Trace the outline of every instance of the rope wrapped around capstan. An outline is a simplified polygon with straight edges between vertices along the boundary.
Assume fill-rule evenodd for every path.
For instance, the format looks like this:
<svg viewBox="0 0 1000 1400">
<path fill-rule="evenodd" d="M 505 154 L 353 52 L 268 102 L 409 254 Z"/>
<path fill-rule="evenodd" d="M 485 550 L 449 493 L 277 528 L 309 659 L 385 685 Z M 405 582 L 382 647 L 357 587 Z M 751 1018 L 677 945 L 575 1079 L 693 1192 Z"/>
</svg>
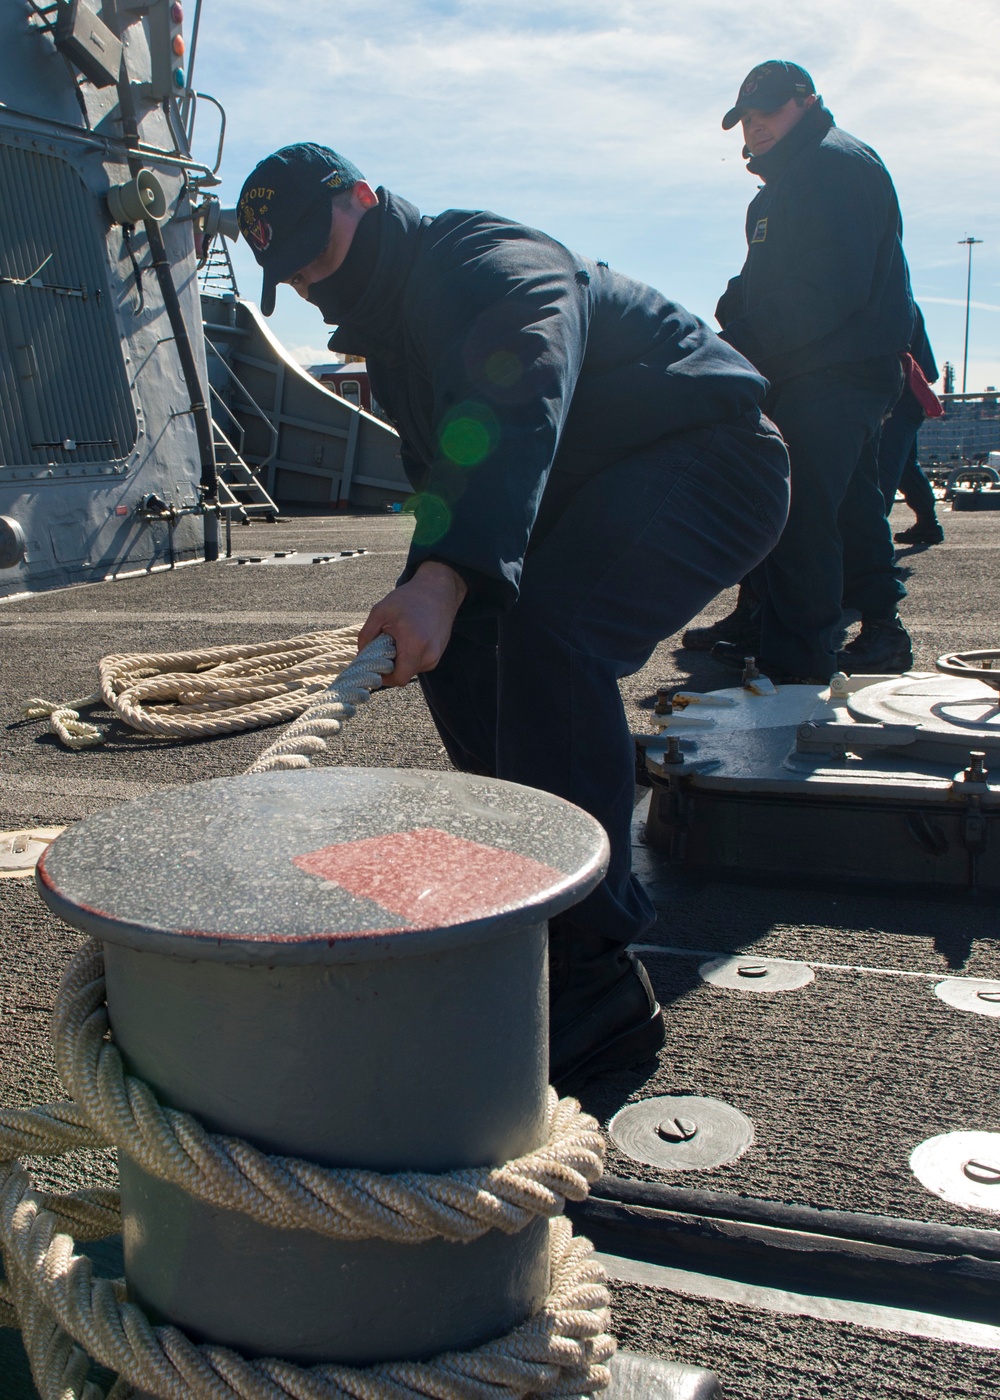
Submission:
<svg viewBox="0 0 1000 1400">
<path fill-rule="evenodd" d="M 86 1376 L 90 1357 L 120 1374 L 108 1400 L 124 1400 L 135 1385 L 170 1400 L 492 1400 L 533 1396 L 586 1397 L 607 1388 L 615 1342 L 607 1333 L 609 1299 L 602 1270 L 588 1241 L 576 1239 L 561 1212 L 567 1199 L 581 1201 L 603 1168 L 603 1143 L 596 1121 L 550 1089 L 547 1143 L 504 1166 L 443 1173 L 380 1173 L 319 1167 L 297 1159 L 269 1157 L 240 1139 L 207 1133 L 192 1116 L 161 1106 L 145 1082 L 127 1074 L 109 1034 L 100 944 L 89 939 L 70 963 L 59 990 L 53 1028 L 57 1066 L 75 1101 L 0 1113 L 0 1241 L 8 1283 L 0 1292 L 0 1326 L 19 1322 L 42 1400 L 102 1400 Z M 93 1240 L 121 1228 L 116 1192 L 88 1190 L 48 1197 L 34 1189 L 19 1154 L 47 1155 L 104 1145 L 115 1145 L 153 1174 L 225 1209 L 238 1209 L 279 1229 L 308 1229 L 343 1239 L 378 1238 L 416 1244 L 436 1237 L 468 1242 L 495 1228 L 513 1234 L 540 1216 L 550 1218 L 550 1292 L 541 1309 L 512 1332 L 469 1352 L 451 1352 L 421 1363 L 392 1362 L 361 1369 L 329 1364 L 305 1368 L 271 1358 L 248 1360 L 223 1347 L 195 1345 L 174 1327 L 154 1327 L 125 1296 L 124 1283 L 95 1277 L 89 1259 L 76 1254 L 66 1226 Z"/>
</svg>

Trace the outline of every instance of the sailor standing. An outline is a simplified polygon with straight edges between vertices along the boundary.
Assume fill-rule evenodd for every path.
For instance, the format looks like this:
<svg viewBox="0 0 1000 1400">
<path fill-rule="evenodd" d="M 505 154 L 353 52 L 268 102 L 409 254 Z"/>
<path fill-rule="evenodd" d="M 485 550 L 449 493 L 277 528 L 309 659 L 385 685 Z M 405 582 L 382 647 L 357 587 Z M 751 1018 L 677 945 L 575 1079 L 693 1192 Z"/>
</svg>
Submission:
<svg viewBox="0 0 1000 1400">
<path fill-rule="evenodd" d="M 626 949 L 655 922 L 652 904 L 630 870 L 635 758 L 617 681 L 642 667 L 655 647 L 769 553 L 787 515 L 787 455 L 780 436 L 759 411 L 766 387 L 759 372 L 698 319 L 651 288 L 575 254 L 542 233 L 490 213 L 451 210 L 430 218 L 385 189 L 374 190 L 351 163 L 327 148 L 307 143 L 285 148 L 263 160 L 246 181 L 239 205 L 240 226 L 264 272 L 262 310 L 271 313 L 277 284 L 286 281 L 338 328 L 329 347 L 366 357 L 374 395 L 398 430 L 416 517 L 412 546 L 398 586 L 372 610 L 359 638 L 362 646 L 384 631 L 396 639 L 396 666 L 386 683 L 401 686 L 417 675 L 451 761 L 458 768 L 540 788 L 580 805 L 604 825 L 612 845 L 609 874 L 594 893 L 550 926 L 551 1078 L 564 1085 L 604 1069 L 630 1066 L 652 1056 L 663 1042 L 662 1017 L 641 964 Z"/>
<path fill-rule="evenodd" d="M 781 541 L 753 580 L 755 593 L 765 599 L 750 630 L 740 618 L 738 635 L 711 648 L 716 658 L 740 667 L 749 647 L 772 679 L 795 678 L 825 681 L 839 668 L 853 674 L 903 671 L 913 663 L 909 637 L 896 612 L 905 591 L 894 570 L 894 551 L 879 486 L 876 462 L 880 425 L 903 387 L 900 357 L 909 348 L 913 311 L 897 198 L 888 172 L 873 150 L 837 127 L 807 72 L 794 63 L 771 60 L 751 70 L 721 125 L 726 131 L 741 123 L 749 171 L 765 182 L 747 210 L 747 260 L 719 301 L 716 313 L 724 337 L 771 381 L 765 408 L 789 444 L 792 474 L 792 508 Z M 842 603 L 862 613 L 862 633 L 837 655 Z"/>
</svg>

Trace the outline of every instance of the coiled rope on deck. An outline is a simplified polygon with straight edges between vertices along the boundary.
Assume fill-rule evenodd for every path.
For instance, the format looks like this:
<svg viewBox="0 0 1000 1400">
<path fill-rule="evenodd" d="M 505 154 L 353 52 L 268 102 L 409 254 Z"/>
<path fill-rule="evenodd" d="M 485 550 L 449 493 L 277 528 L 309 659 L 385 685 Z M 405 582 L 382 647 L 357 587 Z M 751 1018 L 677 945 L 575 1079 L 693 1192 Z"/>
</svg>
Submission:
<svg viewBox="0 0 1000 1400">
<path fill-rule="evenodd" d="M 162 1107 L 145 1083 L 127 1074 L 109 1035 L 100 944 L 89 939 L 72 960 L 59 990 L 54 1020 L 57 1065 L 76 1102 L 0 1112 L 0 1242 L 9 1286 L 0 1292 L 0 1323 L 19 1320 L 42 1400 L 101 1400 L 100 1392 L 85 1380 L 88 1355 L 120 1374 L 111 1396 L 123 1400 L 135 1385 L 171 1400 L 484 1400 L 505 1397 L 591 1395 L 606 1387 L 615 1343 L 607 1333 L 608 1295 L 589 1241 L 573 1239 L 570 1223 L 559 1215 L 567 1199 L 582 1200 L 602 1169 L 603 1143 L 594 1120 L 550 1089 L 548 1142 L 538 1150 L 500 1167 L 431 1174 L 329 1170 L 288 1157 L 268 1157 L 241 1140 L 208 1133 L 189 1115 Z M 86 1238 L 100 1238 L 119 1229 L 117 1193 L 91 1190 L 47 1196 L 34 1190 L 20 1154 L 50 1155 L 99 1145 L 117 1145 L 149 1171 L 222 1208 L 238 1209 L 277 1228 L 307 1229 L 345 1239 L 379 1238 L 414 1244 L 435 1237 L 468 1241 L 496 1228 L 512 1234 L 537 1217 L 550 1218 L 551 1289 L 542 1309 L 506 1336 L 466 1353 L 449 1353 L 423 1363 L 388 1363 L 361 1370 L 332 1364 L 303 1368 L 274 1359 L 247 1361 L 224 1347 L 196 1346 L 174 1327 L 155 1328 L 124 1296 L 123 1283 L 94 1277 L 89 1259 L 75 1255 L 67 1224 Z"/>
<path fill-rule="evenodd" d="M 307 633 L 280 641 L 208 648 L 172 653 L 144 653 L 106 656 L 99 662 L 99 687 L 93 693 L 70 702 L 56 702 L 34 697 L 23 704 L 25 718 L 49 718 L 50 728 L 68 748 L 78 749 L 102 744 L 106 737 L 100 726 L 81 720 L 79 710 L 104 704 L 127 726 L 158 738 L 195 739 L 243 731 L 296 719 L 362 657 L 369 658 L 359 669 L 370 670 L 383 637 L 355 658 L 358 628 L 349 627 Z"/>
</svg>

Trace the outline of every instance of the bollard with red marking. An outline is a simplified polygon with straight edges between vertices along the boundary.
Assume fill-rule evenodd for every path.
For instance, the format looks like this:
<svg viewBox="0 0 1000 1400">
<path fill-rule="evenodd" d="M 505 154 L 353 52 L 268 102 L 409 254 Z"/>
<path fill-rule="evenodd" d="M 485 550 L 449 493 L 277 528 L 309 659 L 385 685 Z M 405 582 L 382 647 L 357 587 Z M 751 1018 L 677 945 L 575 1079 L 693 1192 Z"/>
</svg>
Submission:
<svg viewBox="0 0 1000 1400">
<path fill-rule="evenodd" d="M 56 914 L 104 942 L 109 1020 L 128 1069 L 149 1083 L 163 1103 L 193 1113 L 210 1131 L 243 1137 L 266 1152 L 382 1172 L 437 1172 L 504 1163 L 545 1142 L 547 1067 L 546 920 L 589 894 L 606 870 L 607 839 L 594 819 L 555 797 L 503 782 L 452 773 L 331 768 L 220 779 L 162 792 L 86 819 L 58 838 L 38 866 L 38 889 Z M 507 1332 L 538 1308 L 548 1290 L 547 1222 L 539 1218 L 512 1236 L 494 1230 L 469 1243 L 329 1239 L 304 1230 L 277 1229 L 201 1202 L 120 1154 L 126 1271 L 130 1294 L 155 1321 L 171 1321 L 196 1338 L 304 1363 L 326 1360 L 358 1365 L 470 1348 Z"/>
</svg>

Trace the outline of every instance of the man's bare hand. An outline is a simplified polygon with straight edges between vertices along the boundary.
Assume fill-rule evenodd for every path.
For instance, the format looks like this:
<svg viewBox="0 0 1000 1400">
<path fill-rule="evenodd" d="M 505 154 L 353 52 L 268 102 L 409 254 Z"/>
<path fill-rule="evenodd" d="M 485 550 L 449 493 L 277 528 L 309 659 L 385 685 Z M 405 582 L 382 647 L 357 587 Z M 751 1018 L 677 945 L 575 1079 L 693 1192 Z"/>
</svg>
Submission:
<svg viewBox="0 0 1000 1400">
<path fill-rule="evenodd" d="M 435 561 L 428 561 L 421 564 L 412 578 L 392 591 L 372 609 L 359 635 L 359 651 L 383 632 L 392 635 L 396 645 L 395 669 L 382 681 L 385 686 L 403 686 L 416 675 L 436 668 L 449 641 L 455 616 L 467 592 L 467 585 L 458 573 L 445 564 Z"/>
</svg>

